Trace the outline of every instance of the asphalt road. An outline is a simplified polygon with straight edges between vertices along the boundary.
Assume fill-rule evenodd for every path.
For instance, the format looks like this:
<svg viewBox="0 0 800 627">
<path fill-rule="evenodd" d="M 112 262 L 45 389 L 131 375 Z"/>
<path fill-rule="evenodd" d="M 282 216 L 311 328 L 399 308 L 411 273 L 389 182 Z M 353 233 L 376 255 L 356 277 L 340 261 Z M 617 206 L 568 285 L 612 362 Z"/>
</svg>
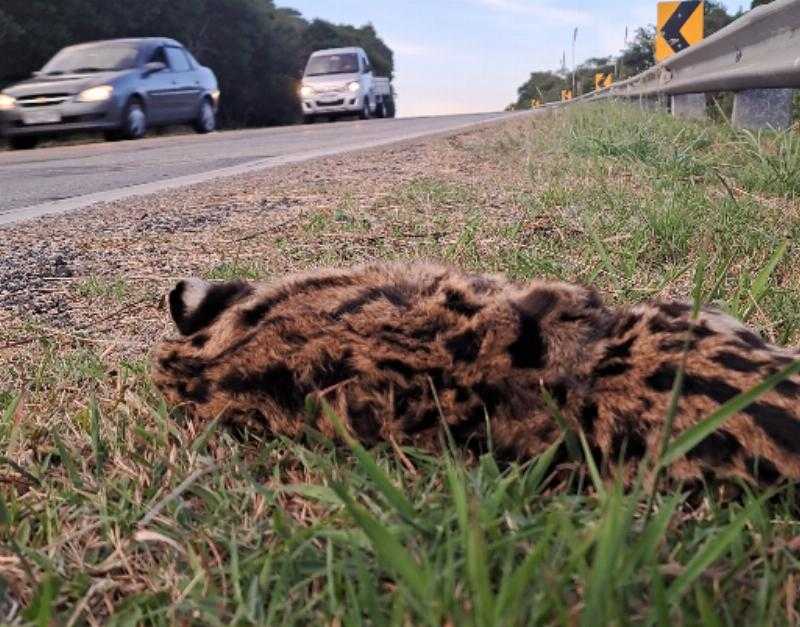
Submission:
<svg viewBox="0 0 800 627">
<path fill-rule="evenodd" d="M 26 151 L 0 151 L 0 224 L 9 224 L 39 216 L 70 211 L 96 203 L 150 193 L 259 169 L 357 150 L 459 129 L 520 114 L 488 113 L 482 114 L 385 120 L 354 121 L 274 128 L 223 132 L 206 135 L 182 135 L 152 138 L 131 142 L 66 145 Z"/>
</svg>

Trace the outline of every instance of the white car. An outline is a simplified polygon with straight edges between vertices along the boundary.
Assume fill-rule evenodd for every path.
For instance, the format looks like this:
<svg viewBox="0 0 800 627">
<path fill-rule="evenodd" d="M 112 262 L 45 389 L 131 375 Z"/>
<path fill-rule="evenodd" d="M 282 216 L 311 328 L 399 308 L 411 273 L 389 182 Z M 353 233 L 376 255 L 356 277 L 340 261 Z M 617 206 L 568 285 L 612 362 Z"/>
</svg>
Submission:
<svg viewBox="0 0 800 627">
<path fill-rule="evenodd" d="M 326 117 L 330 119 L 345 115 L 359 115 L 361 119 L 395 117 L 395 98 L 390 79 L 374 76 L 372 66 L 366 53 L 362 48 L 352 47 L 316 51 L 310 57 L 306 67 L 300 91 L 303 120 L 310 124 L 318 117 Z"/>
</svg>

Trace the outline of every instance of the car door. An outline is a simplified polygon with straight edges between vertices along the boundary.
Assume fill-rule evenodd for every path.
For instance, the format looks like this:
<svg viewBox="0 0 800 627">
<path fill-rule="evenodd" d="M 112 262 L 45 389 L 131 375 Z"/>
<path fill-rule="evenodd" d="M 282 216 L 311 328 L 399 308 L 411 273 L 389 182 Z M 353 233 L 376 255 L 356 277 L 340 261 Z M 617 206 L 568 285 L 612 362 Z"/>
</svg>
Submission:
<svg viewBox="0 0 800 627">
<path fill-rule="evenodd" d="M 172 78 L 172 99 L 174 103 L 174 113 L 176 121 L 187 121 L 192 120 L 196 117 L 199 103 L 199 96 L 200 90 L 199 79 L 186 54 L 182 48 L 171 46 L 166 46 L 166 53 L 170 66 Z"/>
<path fill-rule="evenodd" d="M 375 102 L 374 83 L 372 79 L 372 68 L 367 57 L 364 55 L 361 56 L 361 71 L 362 77 L 361 81 L 368 93 L 373 111 L 375 108 Z"/>
<path fill-rule="evenodd" d="M 150 56 L 146 63 L 157 62 L 162 63 L 166 66 L 164 70 L 147 75 L 142 80 L 142 89 L 146 96 L 148 118 L 151 123 L 160 124 L 172 121 L 175 117 L 173 97 L 174 88 L 172 73 L 164 46 L 159 46 Z"/>
</svg>

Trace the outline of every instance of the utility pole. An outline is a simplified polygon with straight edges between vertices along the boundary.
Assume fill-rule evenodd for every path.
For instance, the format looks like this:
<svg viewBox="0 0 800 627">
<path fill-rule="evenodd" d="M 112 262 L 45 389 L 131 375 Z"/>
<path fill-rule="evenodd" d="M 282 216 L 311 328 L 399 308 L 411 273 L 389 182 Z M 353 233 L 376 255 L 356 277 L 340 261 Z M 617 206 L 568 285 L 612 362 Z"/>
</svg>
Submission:
<svg viewBox="0 0 800 627">
<path fill-rule="evenodd" d="M 623 50 L 619 55 L 617 59 L 616 78 L 618 80 L 622 79 L 621 72 L 622 68 L 621 63 L 623 54 L 625 49 L 627 49 L 628 43 L 628 38 L 629 30 L 627 24 L 625 30 L 624 42 L 624 46 Z"/>
<path fill-rule="evenodd" d="M 578 27 L 575 27 L 573 34 L 572 43 L 572 66 L 573 70 L 572 91 L 573 94 L 577 94 L 576 85 L 576 58 L 575 53 L 576 43 L 578 31 Z"/>
</svg>

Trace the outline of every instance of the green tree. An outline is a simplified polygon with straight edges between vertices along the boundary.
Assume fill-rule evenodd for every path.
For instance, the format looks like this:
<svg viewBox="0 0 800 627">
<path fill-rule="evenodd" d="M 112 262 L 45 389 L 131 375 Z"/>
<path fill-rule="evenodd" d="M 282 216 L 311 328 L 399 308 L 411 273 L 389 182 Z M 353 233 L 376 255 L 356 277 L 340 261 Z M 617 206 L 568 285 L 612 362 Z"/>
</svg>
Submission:
<svg viewBox="0 0 800 627">
<path fill-rule="evenodd" d="M 567 81 L 563 76 L 550 72 L 532 72 L 530 77 L 518 90 L 518 99 L 512 108 L 519 109 L 523 109 L 530 108 L 533 99 L 542 99 L 546 102 L 559 101 L 561 96 L 561 90 L 567 88 Z"/>
<path fill-rule="evenodd" d="M 579 65 L 576 69 L 576 79 L 577 95 L 579 95 L 593 91 L 595 88 L 595 76 L 598 72 L 606 75 L 610 73 L 616 75 L 616 65 L 612 57 L 596 57 L 588 59 Z"/>
<path fill-rule="evenodd" d="M 634 76 L 644 71 L 655 64 L 654 52 L 655 38 L 655 26 L 650 25 L 636 29 L 633 40 L 629 42 L 625 49 L 622 52 L 620 61 L 621 69 L 621 74 L 623 78 Z"/>
<path fill-rule="evenodd" d="M 741 9 L 734 14 L 729 14 L 723 4 L 717 0 L 705 0 L 704 8 L 705 28 L 705 36 L 707 37 L 727 26 L 740 17 L 743 14 Z"/>
</svg>

